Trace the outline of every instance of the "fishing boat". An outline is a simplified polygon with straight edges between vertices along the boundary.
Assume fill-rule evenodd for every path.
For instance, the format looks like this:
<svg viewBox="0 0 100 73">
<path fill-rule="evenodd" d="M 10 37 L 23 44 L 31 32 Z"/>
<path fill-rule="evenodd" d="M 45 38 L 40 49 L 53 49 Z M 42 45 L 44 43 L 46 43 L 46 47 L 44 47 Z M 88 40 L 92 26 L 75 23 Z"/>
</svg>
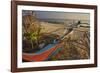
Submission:
<svg viewBox="0 0 100 73">
<path fill-rule="evenodd" d="M 23 52 L 22 55 L 23 60 L 28 61 L 44 61 L 49 59 L 52 55 L 56 55 L 62 48 L 64 44 L 63 39 L 66 37 L 64 36 L 68 34 L 74 29 L 71 28 L 67 30 L 64 35 L 61 36 L 58 40 L 56 39 L 57 40 L 54 39 L 53 43 L 48 44 L 48 45 L 39 51 L 35 53 L 27 53 Z"/>
</svg>

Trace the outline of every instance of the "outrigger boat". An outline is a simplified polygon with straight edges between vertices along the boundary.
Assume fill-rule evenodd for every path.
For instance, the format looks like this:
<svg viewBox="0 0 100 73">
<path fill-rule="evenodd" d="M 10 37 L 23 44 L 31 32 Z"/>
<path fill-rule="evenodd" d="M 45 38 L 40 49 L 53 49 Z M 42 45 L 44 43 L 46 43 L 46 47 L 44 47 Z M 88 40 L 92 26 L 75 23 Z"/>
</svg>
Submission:
<svg viewBox="0 0 100 73">
<path fill-rule="evenodd" d="M 41 50 L 35 53 L 24 53 L 23 51 L 22 56 L 23 60 L 28 61 L 41 61 L 48 60 L 52 55 L 56 55 L 62 48 L 64 44 L 63 40 L 65 35 L 69 34 L 72 30 L 71 28 L 70 30 L 69 30 L 58 40 L 54 40 L 54 42 L 50 44 L 49 44 Z"/>
<path fill-rule="evenodd" d="M 72 27 L 71 29 L 67 30 L 67 31 L 62 37 L 61 36 L 59 40 L 54 40 L 54 42 L 50 44 L 49 44 L 41 50 L 35 53 L 27 53 L 23 52 L 22 55 L 23 60 L 28 61 L 44 61 L 50 59 L 50 58 L 52 55 L 56 55 L 62 48 L 64 44 L 63 40 L 65 36 L 66 35 L 70 33 L 73 29 Z"/>
<path fill-rule="evenodd" d="M 62 40 L 64 39 L 65 35 L 69 34 L 72 30 L 72 29 L 68 31 L 59 39 L 61 40 L 53 40 L 55 41 L 51 44 L 49 44 L 41 50 L 35 53 L 24 53 L 23 51 L 22 56 L 23 60 L 28 61 L 44 61 L 49 59 L 52 55 L 56 55 L 62 48 L 64 43 Z"/>
</svg>

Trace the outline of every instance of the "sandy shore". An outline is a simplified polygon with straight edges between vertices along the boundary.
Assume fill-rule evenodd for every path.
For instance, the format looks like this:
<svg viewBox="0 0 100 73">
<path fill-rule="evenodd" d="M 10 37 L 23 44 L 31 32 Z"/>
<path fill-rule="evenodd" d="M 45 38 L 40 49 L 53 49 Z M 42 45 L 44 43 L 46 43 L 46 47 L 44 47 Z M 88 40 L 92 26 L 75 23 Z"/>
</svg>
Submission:
<svg viewBox="0 0 100 73">
<path fill-rule="evenodd" d="M 61 35 L 64 33 L 65 29 L 64 28 L 66 27 L 62 24 L 56 24 L 45 22 L 41 22 L 42 28 L 43 28 L 42 32 L 51 33 Z"/>
<path fill-rule="evenodd" d="M 57 34 L 61 36 L 62 35 L 66 32 L 64 31 L 67 31 L 67 27 L 65 25 L 61 24 L 56 24 L 45 22 L 41 22 L 41 25 L 43 29 L 42 32 L 49 33 Z M 89 28 L 80 27 L 78 28 L 73 28 L 73 31 L 69 34 L 76 34 L 81 33 L 85 31 L 85 32 L 89 31 Z"/>
</svg>

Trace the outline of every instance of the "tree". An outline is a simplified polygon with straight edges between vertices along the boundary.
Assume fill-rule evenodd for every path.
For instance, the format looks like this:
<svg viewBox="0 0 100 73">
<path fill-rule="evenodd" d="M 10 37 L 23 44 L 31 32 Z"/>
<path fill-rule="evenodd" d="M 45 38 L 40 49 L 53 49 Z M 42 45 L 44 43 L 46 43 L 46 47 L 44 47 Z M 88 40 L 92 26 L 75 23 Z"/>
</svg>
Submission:
<svg viewBox="0 0 100 73">
<path fill-rule="evenodd" d="M 33 50 L 34 46 L 33 43 L 36 43 L 35 47 L 36 46 L 40 45 L 39 44 L 39 40 L 41 35 L 41 31 L 42 29 L 40 23 L 36 18 L 36 16 L 35 12 L 31 11 L 29 13 L 31 14 L 24 16 L 23 17 L 23 26 L 24 34 L 29 34 L 27 36 L 23 36 L 28 40 L 32 41 L 31 42 L 32 48 Z M 29 39 L 27 39 L 27 38 L 28 38 Z"/>
</svg>

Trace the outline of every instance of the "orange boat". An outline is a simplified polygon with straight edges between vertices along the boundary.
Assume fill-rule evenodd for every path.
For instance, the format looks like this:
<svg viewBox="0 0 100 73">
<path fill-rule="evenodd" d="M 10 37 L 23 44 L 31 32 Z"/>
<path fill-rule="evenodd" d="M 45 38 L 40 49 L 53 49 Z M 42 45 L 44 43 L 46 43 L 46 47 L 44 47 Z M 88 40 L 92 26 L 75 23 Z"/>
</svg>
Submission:
<svg viewBox="0 0 100 73">
<path fill-rule="evenodd" d="M 46 47 L 39 51 L 35 53 L 24 53 L 23 51 L 22 56 L 23 60 L 28 61 L 41 61 L 48 60 L 51 56 L 56 54 L 62 49 L 64 42 L 63 43 L 64 36 L 70 33 L 73 29 L 72 28 L 67 32 L 58 40 L 54 40 L 53 44 L 48 44 Z"/>
</svg>

